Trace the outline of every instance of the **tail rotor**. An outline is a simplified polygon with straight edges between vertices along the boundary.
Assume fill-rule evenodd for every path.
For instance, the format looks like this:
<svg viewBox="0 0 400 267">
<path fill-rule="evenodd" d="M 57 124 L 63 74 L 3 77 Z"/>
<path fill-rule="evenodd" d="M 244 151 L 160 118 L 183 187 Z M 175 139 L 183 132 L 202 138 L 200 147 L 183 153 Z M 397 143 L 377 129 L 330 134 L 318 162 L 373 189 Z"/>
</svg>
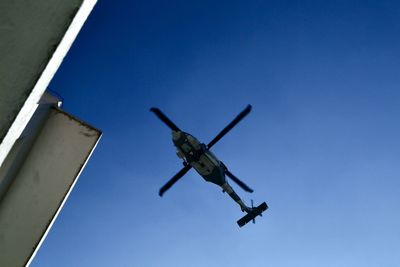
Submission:
<svg viewBox="0 0 400 267">
<path fill-rule="evenodd" d="M 253 203 L 253 199 L 251 199 L 251 207 L 252 211 L 254 208 Z M 255 218 L 252 219 L 253 224 L 255 224 Z"/>
</svg>

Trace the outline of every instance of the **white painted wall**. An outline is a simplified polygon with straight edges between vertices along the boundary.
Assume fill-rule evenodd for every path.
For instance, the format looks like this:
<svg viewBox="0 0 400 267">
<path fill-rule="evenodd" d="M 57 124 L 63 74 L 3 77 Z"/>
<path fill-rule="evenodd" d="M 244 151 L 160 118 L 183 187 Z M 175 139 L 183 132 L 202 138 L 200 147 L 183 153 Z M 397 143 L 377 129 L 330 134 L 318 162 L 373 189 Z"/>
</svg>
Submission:
<svg viewBox="0 0 400 267">
<path fill-rule="evenodd" d="M 29 264 L 42 242 L 76 182 L 78 177 L 100 138 L 101 134 L 98 130 L 72 117 L 56 108 L 52 108 L 39 135 L 34 142 L 23 164 L 11 185 L 0 202 L 0 266 L 14 267 Z"/>
<path fill-rule="evenodd" d="M 37 107 L 37 103 L 46 89 L 50 81 L 96 2 L 95 0 L 0 0 L 0 124 L 0 166 L 25 127 Z"/>
</svg>

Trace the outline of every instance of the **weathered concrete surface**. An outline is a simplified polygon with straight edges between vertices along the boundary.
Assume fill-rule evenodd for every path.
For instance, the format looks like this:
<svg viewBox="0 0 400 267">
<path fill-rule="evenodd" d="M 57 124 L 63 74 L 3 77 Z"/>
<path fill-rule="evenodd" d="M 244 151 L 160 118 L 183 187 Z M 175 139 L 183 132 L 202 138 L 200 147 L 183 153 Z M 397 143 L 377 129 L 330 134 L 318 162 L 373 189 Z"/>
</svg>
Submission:
<svg viewBox="0 0 400 267">
<path fill-rule="evenodd" d="M 37 107 L 37 103 L 47 87 L 50 81 L 97 0 L 0 0 L 0 166 Z"/>
<path fill-rule="evenodd" d="M 36 252 L 39 248 L 56 217 L 62 207 L 101 136 L 100 131 L 55 108 L 52 108 L 39 135 L 35 140 L 19 171 L 10 187 L 3 197 L 0 203 L 0 265 L 9 267 L 22 266 L 30 262 Z"/>
</svg>

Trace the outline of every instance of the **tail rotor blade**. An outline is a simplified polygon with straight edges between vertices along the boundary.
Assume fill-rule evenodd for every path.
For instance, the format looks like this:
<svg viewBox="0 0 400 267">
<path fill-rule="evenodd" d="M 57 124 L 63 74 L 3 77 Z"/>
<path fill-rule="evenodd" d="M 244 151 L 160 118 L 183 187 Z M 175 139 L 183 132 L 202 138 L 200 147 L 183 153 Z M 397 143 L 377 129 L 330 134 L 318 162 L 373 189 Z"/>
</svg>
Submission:
<svg viewBox="0 0 400 267">
<path fill-rule="evenodd" d="M 162 121 L 172 130 L 177 131 L 181 131 L 167 116 L 159 109 L 154 107 L 149 110 L 152 112 Z"/>
<path fill-rule="evenodd" d="M 244 117 L 250 113 L 252 106 L 250 105 L 248 105 L 245 109 L 234 118 L 232 122 L 227 125 L 207 146 L 209 148 L 210 148 L 214 145 L 226 134 L 241 121 Z"/>
<path fill-rule="evenodd" d="M 187 173 L 191 168 L 191 166 L 189 165 L 187 165 L 183 168 L 173 177 L 159 190 L 159 196 L 163 196 L 164 193 L 173 185 Z"/>
<path fill-rule="evenodd" d="M 253 200 L 254 199 L 251 199 L 251 203 L 252 211 L 254 209 Z M 255 218 L 252 219 L 253 224 L 255 224 Z"/>
<path fill-rule="evenodd" d="M 225 174 L 230 178 L 238 185 L 244 190 L 251 193 L 253 192 L 253 190 L 231 173 L 229 170 L 225 170 Z"/>
</svg>

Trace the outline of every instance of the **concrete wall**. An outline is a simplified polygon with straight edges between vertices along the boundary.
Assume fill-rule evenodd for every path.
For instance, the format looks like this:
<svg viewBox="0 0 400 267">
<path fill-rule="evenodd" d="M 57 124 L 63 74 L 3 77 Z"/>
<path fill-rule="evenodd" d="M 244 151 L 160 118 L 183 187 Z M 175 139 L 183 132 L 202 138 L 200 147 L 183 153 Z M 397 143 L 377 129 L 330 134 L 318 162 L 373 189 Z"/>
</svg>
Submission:
<svg viewBox="0 0 400 267">
<path fill-rule="evenodd" d="M 75 38 L 97 0 L 0 0 L 0 135 L 0 166 L 37 107 L 38 102 Z"/>
<path fill-rule="evenodd" d="M 55 108 L 51 108 L 37 137 L 32 145 L 28 154 L 22 164 L 11 185 L 0 202 L 0 266 L 12 267 L 17 266 L 23 266 L 31 261 L 34 255 L 39 248 L 56 217 L 72 189 L 91 154 L 100 138 L 100 131 Z"/>
</svg>

